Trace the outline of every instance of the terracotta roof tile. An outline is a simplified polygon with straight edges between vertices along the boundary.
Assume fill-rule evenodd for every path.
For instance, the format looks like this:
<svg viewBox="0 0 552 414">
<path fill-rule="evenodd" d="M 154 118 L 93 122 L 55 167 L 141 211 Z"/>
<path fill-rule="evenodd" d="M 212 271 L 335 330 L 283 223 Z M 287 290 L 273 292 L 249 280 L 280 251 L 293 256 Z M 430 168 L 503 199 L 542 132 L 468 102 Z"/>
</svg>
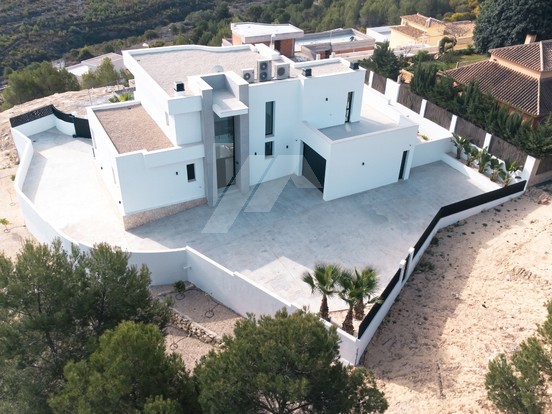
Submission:
<svg viewBox="0 0 552 414">
<path fill-rule="evenodd" d="M 421 37 L 425 32 L 411 26 L 404 26 L 401 25 L 397 26 L 391 26 L 391 29 L 402 33 L 413 38 L 417 39 Z"/>
<path fill-rule="evenodd" d="M 444 34 L 460 37 L 469 36 L 473 35 L 474 26 L 474 22 L 470 21 L 460 21 L 458 22 L 449 22 L 445 23 L 446 29 Z"/>
<path fill-rule="evenodd" d="M 451 77 L 460 83 L 465 84 L 473 80 L 477 81 L 481 90 L 492 95 L 498 100 L 534 117 L 544 116 L 552 112 L 552 79 L 541 83 L 537 79 L 508 68 L 492 61 L 484 61 L 451 70 L 445 72 L 446 75 Z"/>
<path fill-rule="evenodd" d="M 552 71 L 552 40 L 531 43 L 511 46 L 502 48 L 492 49 L 489 51 L 492 56 L 498 57 L 523 66 L 535 71 Z"/>
<path fill-rule="evenodd" d="M 427 17 L 418 13 L 418 14 L 409 15 L 401 16 L 401 19 L 418 25 L 425 26 L 429 23 L 429 26 L 436 25 L 445 27 L 446 25 L 445 23 L 437 19 L 431 17 Z"/>
<path fill-rule="evenodd" d="M 427 20 L 427 16 L 420 15 L 419 13 L 417 14 L 401 16 L 401 19 L 420 25 L 424 26 Z"/>
</svg>

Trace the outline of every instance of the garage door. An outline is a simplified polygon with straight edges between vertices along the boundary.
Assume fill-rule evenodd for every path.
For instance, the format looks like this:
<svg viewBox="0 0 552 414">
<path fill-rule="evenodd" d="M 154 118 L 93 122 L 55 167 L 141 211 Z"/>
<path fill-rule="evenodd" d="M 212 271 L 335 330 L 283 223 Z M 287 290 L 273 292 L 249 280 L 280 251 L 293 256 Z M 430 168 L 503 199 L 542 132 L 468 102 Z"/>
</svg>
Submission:
<svg viewBox="0 0 552 414">
<path fill-rule="evenodd" d="M 321 191 L 323 191 L 324 185 L 326 165 L 326 160 L 309 146 L 303 142 L 303 162 L 302 175 L 308 179 L 313 185 Z"/>
</svg>

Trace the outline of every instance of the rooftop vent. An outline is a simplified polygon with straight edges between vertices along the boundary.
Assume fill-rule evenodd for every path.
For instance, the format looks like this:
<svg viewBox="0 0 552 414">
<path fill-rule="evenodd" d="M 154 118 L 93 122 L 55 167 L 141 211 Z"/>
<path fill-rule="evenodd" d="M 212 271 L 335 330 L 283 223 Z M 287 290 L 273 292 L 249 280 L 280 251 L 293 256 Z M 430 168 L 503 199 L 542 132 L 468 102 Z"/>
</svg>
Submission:
<svg viewBox="0 0 552 414">
<path fill-rule="evenodd" d="M 175 96 L 184 96 L 185 89 L 184 82 L 180 81 L 174 81 L 173 85 L 173 89 L 175 92 Z"/>
<path fill-rule="evenodd" d="M 311 77 L 312 75 L 312 69 L 310 68 L 304 68 L 302 71 L 303 76 L 307 77 Z"/>
</svg>

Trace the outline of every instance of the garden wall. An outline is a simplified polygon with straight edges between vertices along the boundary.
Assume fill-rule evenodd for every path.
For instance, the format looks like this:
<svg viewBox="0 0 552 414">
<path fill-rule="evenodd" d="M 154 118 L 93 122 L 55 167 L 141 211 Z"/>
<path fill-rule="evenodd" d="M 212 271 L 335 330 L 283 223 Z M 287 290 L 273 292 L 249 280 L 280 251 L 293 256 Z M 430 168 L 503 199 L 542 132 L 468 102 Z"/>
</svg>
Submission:
<svg viewBox="0 0 552 414">
<path fill-rule="evenodd" d="M 397 102 L 406 107 L 417 113 L 420 113 L 423 98 L 415 94 L 411 91 L 409 87 L 403 84 L 399 89 L 399 93 Z"/>
<path fill-rule="evenodd" d="M 487 132 L 468 121 L 462 118 L 458 117 L 456 122 L 455 133 L 463 137 L 471 137 L 471 142 L 479 148 L 483 148 Z"/>
<path fill-rule="evenodd" d="M 504 160 L 515 161 L 517 165 L 521 167 L 525 164 L 527 158 L 527 154 L 518 148 L 514 145 L 508 142 L 497 136 L 493 135 L 489 147 L 489 152 L 496 157 Z"/>
<path fill-rule="evenodd" d="M 424 114 L 424 117 L 439 125 L 444 128 L 448 130 L 450 128 L 453 114 L 442 108 L 428 101 L 426 107 Z"/>
</svg>

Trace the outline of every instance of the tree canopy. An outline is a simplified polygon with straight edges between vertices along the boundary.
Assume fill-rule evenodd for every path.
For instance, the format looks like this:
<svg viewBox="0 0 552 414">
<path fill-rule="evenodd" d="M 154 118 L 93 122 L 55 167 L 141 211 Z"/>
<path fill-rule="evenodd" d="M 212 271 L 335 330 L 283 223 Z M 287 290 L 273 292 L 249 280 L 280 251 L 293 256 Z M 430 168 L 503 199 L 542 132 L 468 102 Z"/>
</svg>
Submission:
<svg viewBox="0 0 552 414">
<path fill-rule="evenodd" d="M 538 414 L 549 411 L 552 406 L 551 396 L 552 384 L 552 354 L 551 350 L 552 342 L 552 301 L 547 304 L 548 315 L 543 325 L 538 328 L 537 334 L 522 342 L 518 349 L 508 359 L 504 353 L 489 362 L 489 370 L 486 376 L 485 383 L 488 397 L 501 412 L 516 414 Z"/>
<path fill-rule="evenodd" d="M 66 69 L 58 70 L 52 66 L 49 62 L 43 62 L 39 64 L 34 64 L 25 69 L 11 72 L 8 77 L 8 85 L 3 94 L 5 101 L 5 106 L 10 107 L 16 105 L 35 99 L 61 92 L 71 91 L 80 89 L 77 79 L 73 74 L 69 73 Z"/>
<path fill-rule="evenodd" d="M 96 70 L 83 74 L 82 79 L 84 89 L 85 88 L 91 88 L 116 85 L 120 78 L 121 78 L 121 74 L 116 71 L 113 64 L 109 58 L 105 58 Z"/>
<path fill-rule="evenodd" d="M 195 388 L 179 354 L 174 353 L 166 354 L 164 337 L 157 326 L 126 321 L 121 323 L 113 330 L 107 330 L 99 339 L 99 347 L 88 359 L 78 362 L 69 362 L 65 368 L 65 382 L 60 392 L 49 400 L 54 413 L 93 413 L 97 414 L 147 412 L 167 413 L 167 412 L 196 414 L 198 410 Z"/>
<path fill-rule="evenodd" d="M 365 59 L 360 62 L 361 66 L 374 71 L 379 74 L 388 78 L 395 80 L 397 79 L 401 68 L 401 62 L 389 46 L 389 41 L 382 42 L 378 42 L 372 56 L 368 59 Z"/>
<path fill-rule="evenodd" d="M 377 388 L 373 374 L 362 368 L 353 369 L 342 364 L 339 359 L 338 337 L 334 326 L 328 330 L 316 315 L 300 312 L 289 314 L 283 309 L 273 317 L 263 316 L 258 320 L 253 316 L 237 323 L 232 337 L 224 337 L 225 349 L 211 352 L 196 366 L 195 374 L 200 390 L 199 401 L 204 411 L 212 413 L 312 413 L 316 412 L 335 413 L 382 413 L 388 406 L 383 394 Z"/>
<path fill-rule="evenodd" d="M 113 329 L 123 320 L 152 323 L 162 328 L 168 323 L 170 312 L 169 304 L 152 299 L 149 291 L 150 273 L 145 266 L 140 269 L 128 265 L 129 254 L 105 244 L 98 244 L 89 252 L 80 251 L 75 246 L 69 254 L 62 248 L 60 240 L 56 240 L 50 245 L 26 242 L 14 262 L 0 253 L 0 396 L 0 412 L 29 412 L 38 413 L 49 412 L 47 401 L 48 395 L 56 391 L 62 383 L 64 365 L 71 360 L 78 361 L 86 357 L 96 349 L 99 337 L 108 329 Z"/>
<path fill-rule="evenodd" d="M 474 32 L 474 41 L 476 50 L 483 53 L 491 49 L 523 43 L 526 34 L 537 34 L 541 40 L 552 38 L 552 3 L 548 0 L 487 0 L 482 3 L 480 12 L 477 17 Z"/>
</svg>

